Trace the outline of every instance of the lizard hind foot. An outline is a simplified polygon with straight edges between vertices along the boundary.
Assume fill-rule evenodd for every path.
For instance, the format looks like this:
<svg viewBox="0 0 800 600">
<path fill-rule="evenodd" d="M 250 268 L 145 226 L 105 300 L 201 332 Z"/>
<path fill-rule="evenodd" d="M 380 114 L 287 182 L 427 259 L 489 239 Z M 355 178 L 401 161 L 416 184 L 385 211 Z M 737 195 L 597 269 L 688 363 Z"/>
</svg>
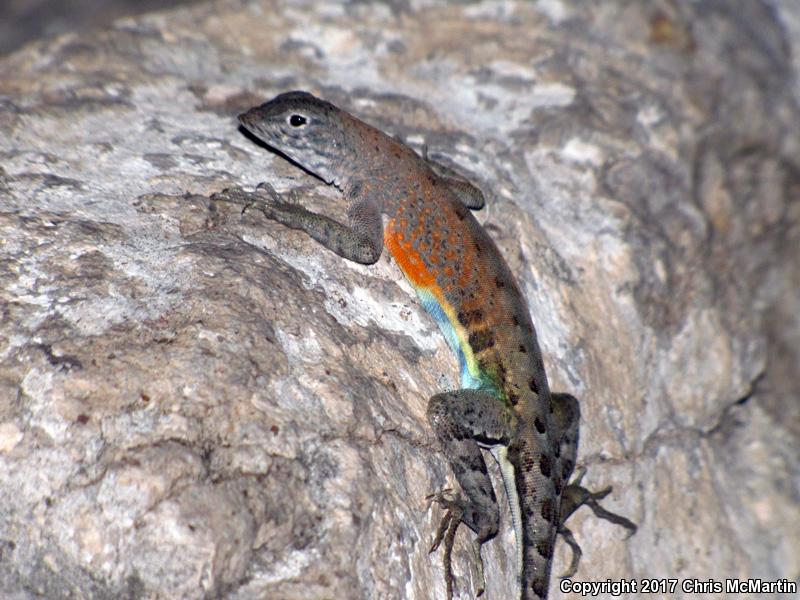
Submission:
<svg viewBox="0 0 800 600">
<path fill-rule="evenodd" d="M 628 530 L 628 538 L 638 530 L 638 526 L 625 517 L 612 512 L 601 506 L 599 502 L 611 493 L 613 488 L 609 486 L 598 491 L 593 492 L 578 484 L 580 478 L 566 486 L 562 498 L 562 507 L 561 528 L 564 529 L 564 523 L 570 515 L 582 505 L 588 506 L 597 517 L 611 522 Z"/>
<path fill-rule="evenodd" d="M 452 570 L 452 551 L 457 531 L 465 511 L 465 500 L 450 488 L 444 488 L 438 492 L 426 496 L 428 510 L 435 503 L 440 505 L 446 510 L 438 527 L 432 544 L 429 553 L 435 552 L 444 541 L 444 551 L 442 556 L 447 600 L 451 600 L 453 595 L 453 584 L 455 580 Z M 485 578 L 484 567 L 481 552 L 481 545 L 490 536 L 484 535 L 474 539 L 470 547 L 473 559 L 470 565 L 475 565 L 477 586 L 475 594 L 478 598 L 485 592 Z"/>
<path fill-rule="evenodd" d="M 571 578 L 577 571 L 582 554 L 581 549 L 570 530 L 565 525 L 566 520 L 581 506 L 586 505 L 593 511 L 596 516 L 620 526 L 628 530 L 628 538 L 636 532 L 637 526 L 627 518 L 612 512 L 601 506 L 599 501 L 605 498 L 612 490 L 611 486 L 593 492 L 584 487 L 580 483 L 586 470 L 579 470 L 577 477 L 570 484 L 564 488 L 562 495 L 561 515 L 559 521 L 558 532 L 570 548 L 572 552 L 571 562 L 565 573 L 559 577 L 563 579 Z"/>
<path fill-rule="evenodd" d="M 457 530 L 461 522 L 464 511 L 462 498 L 450 488 L 445 488 L 426 497 L 429 510 L 434 502 L 445 508 L 445 513 L 438 527 L 432 544 L 428 553 L 434 553 L 444 541 L 444 547 L 442 561 L 446 586 L 446 600 L 452 600 L 454 578 L 452 570 L 452 551 Z M 484 590 L 480 590 L 479 595 Z"/>
</svg>

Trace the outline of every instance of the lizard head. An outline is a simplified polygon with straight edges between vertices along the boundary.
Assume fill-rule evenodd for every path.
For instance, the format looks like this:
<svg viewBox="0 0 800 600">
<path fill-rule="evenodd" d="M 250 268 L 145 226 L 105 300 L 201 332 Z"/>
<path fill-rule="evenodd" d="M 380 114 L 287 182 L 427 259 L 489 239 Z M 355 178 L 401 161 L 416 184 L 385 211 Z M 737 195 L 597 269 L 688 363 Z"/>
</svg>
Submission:
<svg viewBox="0 0 800 600">
<path fill-rule="evenodd" d="M 346 131 L 344 125 L 345 114 L 331 104 L 303 91 L 291 91 L 279 95 L 262 105 L 252 108 L 238 117 L 239 121 L 247 131 L 306 170 L 319 177 L 329 184 L 337 184 L 337 167 L 342 155 Z"/>
</svg>

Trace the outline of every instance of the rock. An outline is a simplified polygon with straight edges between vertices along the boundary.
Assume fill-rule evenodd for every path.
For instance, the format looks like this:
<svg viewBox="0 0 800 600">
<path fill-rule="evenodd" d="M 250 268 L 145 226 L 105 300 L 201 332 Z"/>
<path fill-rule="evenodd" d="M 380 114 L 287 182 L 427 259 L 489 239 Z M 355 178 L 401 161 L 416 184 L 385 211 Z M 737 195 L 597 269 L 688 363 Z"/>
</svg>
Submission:
<svg viewBox="0 0 800 600">
<path fill-rule="evenodd" d="M 488 191 L 489 205 L 478 216 L 497 241 L 530 301 L 553 389 L 570 391 L 582 399 L 582 461 L 590 487 L 615 486 L 603 505 L 640 525 L 634 537 L 581 509 L 569 523 L 585 553 L 575 581 L 676 578 L 680 584 L 730 578 L 796 579 L 800 568 L 798 477 L 800 470 L 800 294 L 800 115 L 797 74 L 799 8 L 788 1 L 675 3 L 654 0 L 640 3 L 488 2 L 471 4 L 223 2 L 120 21 L 109 31 L 36 43 L 0 61 L 0 590 L 5 598 L 433 598 L 444 594 L 440 555 L 427 555 L 440 515 L 426 510 L 425 494 L 454 482 L 424 417 L 428 396 L 457 385 L 455 361 L 395 266 L 385 257 L 369 268 L 342 261 L 300 233 L 207 199 L 223 187 L 269 181 L 281 191 L 297 189 L 305 205 L 341 217 L 346 206 L 338 194 L 237 132 L 234 114 L 287 89 L 309 89 L 461 170 Z M 513 537 L 505 511 L 502 533 L 485 547 L 489 600 L 513 596 Z M 476 587 L 464 531 L 454 552 L 457 596 L 471 599 Z M 560 542 L 553 575 L 565 570 L 570 556 Z M 554 575 L 550 595 L 562 597 Z"/>
</svg>

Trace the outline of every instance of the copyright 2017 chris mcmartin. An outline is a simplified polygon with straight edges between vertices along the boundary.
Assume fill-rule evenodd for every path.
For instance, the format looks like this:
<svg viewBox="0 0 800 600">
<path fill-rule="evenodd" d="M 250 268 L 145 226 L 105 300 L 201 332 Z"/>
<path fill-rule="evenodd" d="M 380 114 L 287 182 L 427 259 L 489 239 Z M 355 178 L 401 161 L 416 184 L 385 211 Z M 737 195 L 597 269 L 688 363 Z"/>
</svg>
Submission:
<svg viewBox="0 0 800 600">
<path fill-rule="evenodd" d="M 687 594 L 718 594 L 723 593 L 731 594 L 797 593 L 798 587 L 796 582 L 785 579 L 771 581 L 753 578 L 749 579 L 702 580 L 698 579 L 654 578 L 628 579 L 596 581 L 574 581 L 568 578 L 562 580 L 559 585 L 562 592 L 578 594 L 582 596 L 595 596 L 604 595 L 617 596 L 634 593 L 643 594 L 668 594 L 681 592 Z"/>
</svg>

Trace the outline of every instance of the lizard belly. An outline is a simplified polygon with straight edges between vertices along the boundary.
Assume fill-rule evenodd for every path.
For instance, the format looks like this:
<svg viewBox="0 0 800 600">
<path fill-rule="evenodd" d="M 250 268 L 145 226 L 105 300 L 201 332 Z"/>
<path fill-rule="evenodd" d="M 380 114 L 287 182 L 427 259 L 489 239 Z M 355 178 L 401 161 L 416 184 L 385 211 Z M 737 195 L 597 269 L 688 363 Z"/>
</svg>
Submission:
<svg viewBox="0 0 800 600">
<path fill-rule="evenodd" d="M 489 448 L 490 452 L 500 467 L 502 479 L 509 505 L 511 514 L 516 543 L 516 574 L 518 582 L 521 581 L 523 566 L 523 531 L 521 511 L 521 503 L 515 483 L 515 468 L 512 462 L 508 458 L 508 448 L 505 446 L 497 445 Z"/>
</svg>

